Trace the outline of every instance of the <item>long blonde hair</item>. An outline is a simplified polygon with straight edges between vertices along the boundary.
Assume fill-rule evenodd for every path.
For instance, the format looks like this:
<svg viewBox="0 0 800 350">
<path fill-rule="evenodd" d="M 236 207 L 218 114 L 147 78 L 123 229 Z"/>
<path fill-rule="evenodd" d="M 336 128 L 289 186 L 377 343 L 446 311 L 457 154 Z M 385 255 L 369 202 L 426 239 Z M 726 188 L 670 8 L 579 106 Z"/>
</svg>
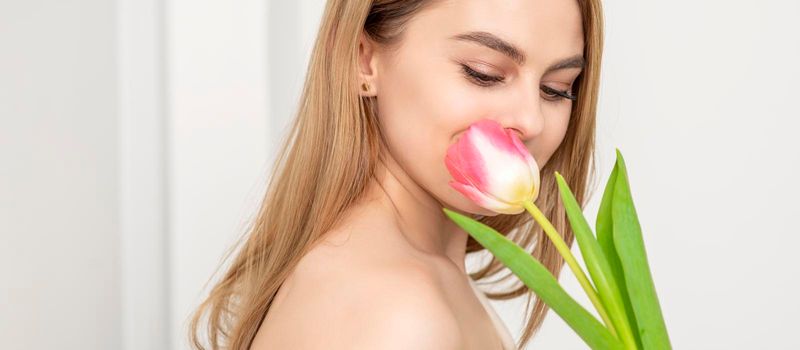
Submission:
<svg viewBox="0 0 800 350">
<path fill-rule="evenodd" d="M 359 36 L 363 31 L 373 40 L 385 45 L 395 44 L 401 36 L 404 24 L 432 0 L 328 0 L 310 60 L 297 114 L 277 156 L 262 204 L 255 218 L 242 237 L 227 253 L 222 265 L 231 264 L 191 317 L 188 334 L 191 347 L 205 350 L 204 341 L 213 349 L 248 349 L 280 286 L 299 260 L 324 233 L 334 226 L 347 208 L 360 197 L 373 173 L 381 149 L 380 134 L 375 113 L 375 99 L 359 97 L 357 59 Z M 579 98 L 573 103 L 571 120 L 563 142 L 542 169 L 541 190 L 536 203 L 571 246 L 573 239 L 564 211 L 560 206 L 554 171 L 558 171 L 564 176 L 579 202 L 585 206 L 589 178 L 594 179 L 595 120 L 603 40 L 602 8 L 599 0 L 578 0 L 583 20 L 586 66 L 573 87 Z M 564 261 L 528 214 L 487 216 L 481 220 L 526 248 L 557 277 Z M 548 308 L 517 279 L 512 289 L 499 293 L 486 293 L 490 299 L 509 299 L 527 295 L 526 326 L 518 345 L 521 349 L 540 327 Z M 501 281 L 514 276 L 493 256 L 488 263 L 469 275 L 476 281 L 504 272 Z M 482 247 L 470 237 L 467 246 L 467 253 L 482 251 Z"/>
</svg>

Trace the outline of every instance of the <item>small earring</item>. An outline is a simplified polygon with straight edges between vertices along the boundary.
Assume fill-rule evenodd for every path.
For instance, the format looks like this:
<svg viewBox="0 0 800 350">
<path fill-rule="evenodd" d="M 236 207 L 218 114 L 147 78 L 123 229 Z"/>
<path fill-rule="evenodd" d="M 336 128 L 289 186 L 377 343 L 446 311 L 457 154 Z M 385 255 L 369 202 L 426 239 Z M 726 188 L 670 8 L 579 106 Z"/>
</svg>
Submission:
<svg viewBox="0 0 800 350">
<path fill-rule="evenodd" d="M 368 83 L 365 82 L 361 84 L 361 86 L 362 90 L 366 92 L 367 91 L 369 90 L 369 86 Z"/>
</svg>

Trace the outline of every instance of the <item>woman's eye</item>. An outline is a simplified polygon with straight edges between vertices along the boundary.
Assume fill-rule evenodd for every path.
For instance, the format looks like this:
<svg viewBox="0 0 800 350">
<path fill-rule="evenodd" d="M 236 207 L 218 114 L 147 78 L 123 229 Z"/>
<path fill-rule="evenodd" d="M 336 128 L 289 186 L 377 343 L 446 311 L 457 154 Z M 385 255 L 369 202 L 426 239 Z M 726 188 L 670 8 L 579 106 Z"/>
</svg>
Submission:
<svg viewBox="0 0 800 350">
<path fill-rule="evenodd" d="M 480 72 L 474 70 L 470 67 L 468 65 L 462 64 L 462 68 L 465 75 L 470 79 L 477 84 L 481 86 L 490 86 L 500 82 L 504 82 L 504 77 L 484 74 Z"/>
<path fill-rule="evenodd" d="M 475 83 L 481 86 L 488 87 L 504 81 L 504 77 L 485 74 L 477 71 L 465 64 L 461 64 L 464 74 Z M 549 101 L 556 102 L 560 100 L 568 99 L 573 101 L 577 99 L 577 97 L 568 91 L 562 91 L 543 85 L 540 89 L 545 92 L 546 98 Z"/>
<path fill-rule="evenodd" d="M 574 95 L 567 91 L 563 91 L 551 88 L 543 85 L 541 88 L 545 93 L 547 101 L 558 101 L 563 99 L 576 100 L 577 96 Z"/>
</svg>

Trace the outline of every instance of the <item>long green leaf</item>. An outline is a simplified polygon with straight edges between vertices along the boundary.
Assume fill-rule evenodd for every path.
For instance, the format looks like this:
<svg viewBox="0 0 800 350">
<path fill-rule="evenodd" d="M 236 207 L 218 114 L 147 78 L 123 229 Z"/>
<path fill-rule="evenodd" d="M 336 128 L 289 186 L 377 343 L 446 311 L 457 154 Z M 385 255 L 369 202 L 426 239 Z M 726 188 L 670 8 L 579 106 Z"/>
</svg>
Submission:
<svg viewBox="0 0 800 350">
<path fill-rule="evenodd" d="M 555 172 L 557 182 L 562 201 L 585 263 L 602 301 L 611 318 L 620 340 L 624 343 L 627 349 L 636 349 L 636 343 L 624 307 L 623 299 L 608 262 L 587 221 L 584 216 L 581 208 L 565 180 L 559 173 Z"/>
<path fill-rule="evenodd" d="M 670 343 L 662 313 L 649 267 L 639 221 L 635 209 L 630 189 L 626 167 L 621 152 L 617 149 L 617 166 L 619 171 L 614 188 L 612 204 L 612 214 L 614 242 L 621 262 L 631 303 L 635 313 L 643 348 L 648 350 L 663 349 L 671 349 Z"/>
<path fill-rule="evenodd" d="M 528 253 L 512 241 L 490 227 L 471 218 L 444 208 L 445 214 L 502 262 L 506 266 L 547 305 L 552 309 L 593 349 L 623 349 L 622 344 L 593 316 L 564 291 L 550 271 Z"/>
<path fill-rule="evenodd" d="M 602 249 L 611 268 L 614 279 L 618 286 L 623 302 L 628 321 L 639 349 L 643 349 L 641 338 L 635 313 L 631 304 L 623 270 L 614 242 L 613 229 L 612 204 L 614 195 L 614 190 L 618 174 L 618 165 L 616 162 L 606 184 L 596 220 L 596 229 L 598 242 Z"/>
</svg>

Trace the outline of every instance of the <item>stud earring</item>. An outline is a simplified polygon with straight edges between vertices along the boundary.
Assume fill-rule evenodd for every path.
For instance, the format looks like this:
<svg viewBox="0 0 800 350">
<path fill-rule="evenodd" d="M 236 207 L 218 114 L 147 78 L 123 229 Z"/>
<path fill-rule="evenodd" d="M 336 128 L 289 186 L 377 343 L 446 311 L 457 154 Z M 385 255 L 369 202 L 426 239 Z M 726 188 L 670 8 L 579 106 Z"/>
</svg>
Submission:
<svg viewBox="0 0 800 350">
<path fill-rule="evenodd" d="M 367 91 L 369 90 L 369 86 L 368 83 L 365 82 L 361 84 L 361 86 L 362 90 L 366 92 Z"/>
</svg>

